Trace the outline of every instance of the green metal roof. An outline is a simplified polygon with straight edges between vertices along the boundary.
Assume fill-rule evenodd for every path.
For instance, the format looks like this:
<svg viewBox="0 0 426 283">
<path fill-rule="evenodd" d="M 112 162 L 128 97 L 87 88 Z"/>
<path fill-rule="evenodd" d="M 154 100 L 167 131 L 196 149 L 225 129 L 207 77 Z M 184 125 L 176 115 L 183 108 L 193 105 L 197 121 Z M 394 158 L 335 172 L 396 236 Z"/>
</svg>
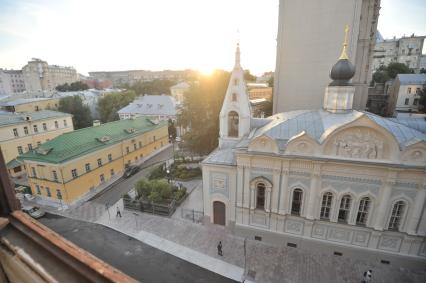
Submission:
<svg viewBox="0 0 426 283">
<path fill-rule="evenodd" d="M 95 126 L 81 129 L 63 134 L 43 144 L 37 148 L 19 156 L 19 160 L 30 160 L 56 164 L 71 160 L 114 144 L 141 134 L 167 125 L 167 121 L 163 121 L 156 124 L 150 120 L 144 117 L 122 120 L 106 123 L 99 126 Z"/>
</svg>

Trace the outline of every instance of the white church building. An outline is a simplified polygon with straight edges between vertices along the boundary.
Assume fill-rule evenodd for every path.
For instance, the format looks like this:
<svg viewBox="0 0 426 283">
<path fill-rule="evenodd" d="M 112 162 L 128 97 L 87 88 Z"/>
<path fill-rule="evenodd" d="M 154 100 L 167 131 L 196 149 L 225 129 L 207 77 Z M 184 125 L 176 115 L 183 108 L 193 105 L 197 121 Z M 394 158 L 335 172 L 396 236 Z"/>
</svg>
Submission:
<svg viewBox="0 0 426 283">
<path fill-rule="evenodd" d="M 350 81 L 356 70 L 346 55 L 346 42 L 341 56 L 330 72 L 331 83 L 326 87 L 323 108 L 316 110 L 300 110 L 276 114 L 267 118 L 253 118 L 240 60 L 240 51 L 237 47 L 235 64 L 220 114 L 220 129 L 219 146 L 202 163 L 204 213 L 212 223 L 224 225 L 236 233 L 254 238 L 286 243 L 287 239 L 302 239 L 362 249 L 379 250 L 390 253 L 408 255 L 419 258 L 426 258 L 426 135 L 414 129 L 373 114 L 352 109 L 354 87 Z M 309 73 L 305 81 L 309 84 Z"/>
</svg>

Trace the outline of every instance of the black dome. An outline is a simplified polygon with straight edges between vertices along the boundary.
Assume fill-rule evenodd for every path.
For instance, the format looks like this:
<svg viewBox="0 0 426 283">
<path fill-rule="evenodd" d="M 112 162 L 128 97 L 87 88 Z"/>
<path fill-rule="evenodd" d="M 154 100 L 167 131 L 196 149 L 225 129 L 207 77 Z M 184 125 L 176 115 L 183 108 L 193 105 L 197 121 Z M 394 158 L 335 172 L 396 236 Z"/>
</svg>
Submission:
<svg viewBox="0 0 426 283">
<path fill-rule="evenodd" d="M 355 66 L 347 59 L 339 59 L 336 64 L 332 67 L 330 74 L 330 77 L 333 81 L 328 85 L 333 86 L 344 86 L 353 85 L 349 82 L 355 73 Z"/>
</svg>

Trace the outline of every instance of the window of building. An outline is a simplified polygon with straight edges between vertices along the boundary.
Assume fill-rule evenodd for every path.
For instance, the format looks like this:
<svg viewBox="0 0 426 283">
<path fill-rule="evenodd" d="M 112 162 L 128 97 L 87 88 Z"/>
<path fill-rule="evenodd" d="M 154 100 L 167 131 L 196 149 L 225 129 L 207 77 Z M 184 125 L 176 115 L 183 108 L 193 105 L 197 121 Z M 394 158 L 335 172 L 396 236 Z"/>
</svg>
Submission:
<svg viewBox="0 0 426 283">
<path fill-rule="evenodd" d="M 134 148 L 134 150 L 137 150 L 137 144 L 135 144 L 137 143 L 133 144 Z"/>
<path fill-rule="evenodd" d="M 40 186 L 39 185 L 35 185 L 36 189 L 36 193 L 40 195 L 41 193 Z"/>
<path fill-rule="evenodd" d="M 236 102 L 237 100 L 237 94 L 236 93 L 232 93 L 232 101 Z"/>
<path fill-rule="evenodd" d="M 411 87 L 408 87 L 407 92 L 409 94 L 411 94 Z"/>
<path fill-rule="evenodd" d="M 371 200 L 367 197 L 363 197 L 360 202 L 356 220 L 356 224 L 359 225 L 366 225 L 366 223 L 368 218 L 368 214 L 370 207 Z"/>
<path fill-rule="evenodd" d="M 321 220 L 322 219 L 329 220 L 330 218 L 330 214 L 333 196 L 334 195 L 330 192 L 328 192 L 323 195 L 321 206 L 320 215 Z"/>
<path fill-rule="evenodd" d="M 415 98 L 413 102 L 413 105 L 418 105 L 418 103 L 419 99 L 417 98 Z"/>
<path fill-rule="evenodd" d="M 44 123 L 42 125 L 44 131 L 47 131 L 47 125 L 48 124 Z"/>
<path fill-rule="evenodd" d="M 238 137 L 239 133 L 238 131 L 239 129 L 239 116 L 237 112 L 233 111 L 230 111 L 228 115 L 228 136 L 231 137 Z"/>
<path fill-rule="evenodd" d="M 128 146 L 127 145 L 126 150 L 127 154 L 130 153 L 130 150 Z"/>
<path fill-rule="evenodd" d="M 256 208 L 259 209 L 264 209 L 265 207 L 265 185 L 262 183 L 258 183 L 256 187 Z"/>
<path fill-rule="evenodd" d="M 58 127 L 59 129 L 58 121 L 56 121 L 54 122 L 56 130 Z"/>
<path fill-rule="evenodd" d="M 39 140 L 37 143 L 37 147 L 41 145 L 41 142 Z"/>
<path fill-rule="evenodd" d="M 143 142 L 139 141 L 139 148 L 142 148 L 142 143 Z"/>
<path fill-rule="evenodd" d="M 38 126 L 37 125 L 33 125 L 34 133 L 38 133 Z"/>
<path fill-rule="evenodd" d="M 18 146 L 17 149 L 19 154 L 23 154 L 23 150 L 22 146 Z"/>
<path fill-rule="evenodd" d="M 56 191 L 57 198 L 61 200 L 62 199 L 62 195 L 60 190 L 58 188 Z"/>
<path fill-rule="evenodd" d="M 112 154 L 108 154 L 108 159 L 110 163 L 112 160 Z"/>
<path fill-rule="evenodd" d="M 13 131 L 13 133 L 15 137 L 19 137 L 19 136 L 17 128 L 14 128 Z"/>
<path fill-rule="evenodd" d="M 156 136 L 154 134 L 153 139 L 154 143 L 156 140 Z"/>
<path fill-rule="evenodd" d="M 28 129 L 28 128 L 26 125 L 24 128 L 24 134 L 27 135 L 29 134 Z"/>
<path fill-rule="evenodd" d="M 105 182 L 104 174 L 100 174 L 100 181 L 101 183 Z"/>
<path fill-rule="evenodd" d="M 78 174 L 77 176 L 77 169 L 73 169 L 71 170 L 72 176 L 73 178 L 77 178 Z"/>
<path fill-rule="evenodd" d="M 54 169 L 52 172 L 52 173 L 54 181 L 58 181 L 58 178 L 57 173 Z"/>
<path fill-rule="evenodd" d="M 64 127 L 67 127 L 67 121 L 65 120 L 63 120 L 63 123 Z"/>
<path fill-rule="evenodd" d="M 113 168 L 112 170 L 111 168 L 110 173 L 111 171 L 111 176 L 114 176 L 115 173 Z"/>
<path fill-rule="evenodd" d="M 409 98 L 406 98 L 404 102 L 405 105 L 408 105 L 409 103 Z"/>
<path fill-rule="evenodd" d="M 238 79 L 235 78 L 234 80 L 234 84 L 235 86 L 238 85 Z"/>
<path fill-rule="evenodd" d="M 296 215 L 300 215 L 301 213 L 301 206 L 302 202 L 303 192 L 301 189 L 298 188 L 293 191 L 292 203 L 291 210 L 291 214 Z"/>
<path fill-rule="evenodd" d="M 32 150 L 33 148 L 32 149 L 32 144 L 28 144 L 28 150 Z"/>
<path fill-rule="evenodd" d="M 102 160 L 100 157 L 98 160 L 97 158 L 97 163 L 99 167 L 102 166 Z"/>
<path fill-rule="evenodd" d="M 44 188 L 46 189 L 47 196 L 50 197 L 51 197 L 51 195 L 50 188 L 48 187 Z"/>
<path fill-rule="evenodd" d="M 86 163 L 85 166 L 86 172 L 87 172 L 91 171 L 90 164 L 91 163 Z"/>
<path fill-rule="evenodd" d="M 340 205 L 338 216 L 338 221 L 341 222 L 347 222 L 349 216 L 351 204 L 351 196 L 349 195 L 344 195 L 341 200 Z"/>
<path fill-rule="evenodd" d="M 420 88 L 416 88 L 416 94 L 420 94 L 421 91 Z"/>
<path fill-rule="evenodd" d="M 405 202 L 403 201 L 399 201 L 395 203 L 392 209 L 391 215 L 388 227 L 389 230 L 392 230 L 399 231 L 401 223 L 401 219 L 404 213 L 405 209 Z"/>
</svg>

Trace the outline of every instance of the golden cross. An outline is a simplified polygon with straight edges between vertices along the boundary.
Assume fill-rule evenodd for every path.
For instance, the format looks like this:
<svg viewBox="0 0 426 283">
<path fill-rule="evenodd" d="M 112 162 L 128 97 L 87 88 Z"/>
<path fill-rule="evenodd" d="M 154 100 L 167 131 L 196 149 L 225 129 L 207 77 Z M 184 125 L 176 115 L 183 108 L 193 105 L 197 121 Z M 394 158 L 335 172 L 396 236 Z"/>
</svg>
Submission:
<svg viewBox="0 0 426 283">
<path fill-rule="evenodd" d="M 343 49 L 341 55 L 339 59 L 349 59 L 348 55 L 347 54 L 348 38 L 349 27 L 350 26 L 346 25 L 345 30 L 345 36 L 343 45 Z"/>
</svg>

